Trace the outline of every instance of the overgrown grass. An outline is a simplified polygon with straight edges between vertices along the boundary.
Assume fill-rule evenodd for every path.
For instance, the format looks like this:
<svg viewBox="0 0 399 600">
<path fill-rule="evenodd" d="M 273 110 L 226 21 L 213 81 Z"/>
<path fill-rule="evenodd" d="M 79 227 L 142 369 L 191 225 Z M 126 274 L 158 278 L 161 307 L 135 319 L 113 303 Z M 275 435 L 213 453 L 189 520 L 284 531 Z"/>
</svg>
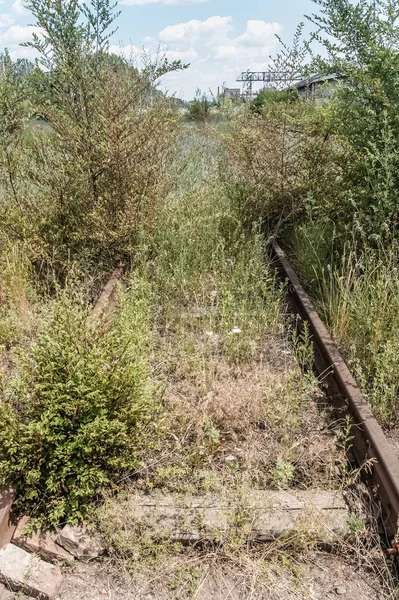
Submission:
<svg viewBox="0 0 399 600">
<path fill-rule="evenodd" d="M 201 364 L 209 350 L 218 347 L 231 364 L 251 361 L 258 354 L 265 334 L 275 334 L 281 330 L 280 310 L 281 292 L 276 288 L 274 277 L 265 264 L 265 249 L 262 235 L 256 223 L 249 229 L 244 228 L 235 199 L 227 195 L 219 179 L 217 155 L 222 152 L 217 140 L 194 132 L 193 137 L 185 139 L 179 160 L 187 161 L 187 166 L 180 178 L 178 187 L 163 208 L 154 234 L 143 241 L 140 269 L 146 273 L 160 302 L 156 316 L 156 323 L 162 344 L 172 343 L 167 352 L 169 364 L 179 363 L 181 368 L 193 358 Z"/>
<path fill-rule="evenodd" d="M 304 376 L 300 367 L 306 367 L 309 359 L 309 340 L 297 338 L 292 346 L 284 330 L 283 291 L 276 283 L 274 274 L 267 262 L 264 240 L 257 222 L 250 224 L 243 218 L 236 194 L 229 195 L 218 171 L 224 160 L 224 150 L 217 136 L 189 129 L 175 160 L 188 166 L 181 173 L 177 187 L 169 197 L 151 236 L 143 236 L 135 273 L 146 280 L 151 287 L 154 300 L 153 325 L 154 329 L 153 378 L 163 387 L 166 414 L 161 450 L 147 457 L 147 463 L 129 483 L 132 494 L 158 491 L 179 494 L 213 494 L 235 498 L 253 489 L 340 485 L 334 470 L 342 457 L 335 449 L 335 431 L 319 436 L 326 424 L 324 414 L 318 412 L 316 400 L 320 394 L 314 376 Z"/>
<path fill-rule="evenodd" d="M 360 250 L 354 241 L 348 241 L 341 257 L 334 249 L 334 237 L 330 227 L 325 227 L 320 222 L 296 227 L 290 238 L 292 251 L 302 276 L 315 298 L 320 311 L 342 351 L 379 420 L 385 424 L 396 423 L 399 395 L 399 376 L 397 368 L 399 357 L 399 286 L 398 249 L 396 244 L 372 249 L 364 245 Z"/>
<path fill-rule="evenodd" d="M 119 479 L 128 481 L 140 491 L 159 489 L 181 493 L 218 492 L 235 494 L 240 488 L 324 485 L 339 485 L 333 467 L 337 460 L 334 431 L 320 439 L 325 420 L 315 402 L 318 392 L 314 377 L 304 377 L 298 364 L 305 366 L 307 343 L 296 340 L 298 363 L 284 331 L 283 293 L 267 263 L 263 237 L 258 223 L 245 221 L 235 194 L 229 195 L 218 173 L 224 152 L 216 136 L 189 128 L 176 153 L 175 170 L 181 177 L 151 226 L 142 230 L 134 256 L 129 289 L 121 293 L 115 316 L 97 321 L 89 319 L 89 304 L 81 272 L 77 269 L 75 287 L 69 286 L 50 301 L 35 342 L 19 364 L 13 381 L 6 386 L 1 408 L 5 424 L 0 439 L 3 481 L 19 489 L 19 505 L 44 525 L 83 519 L 94 500 Z"/>
</svg>

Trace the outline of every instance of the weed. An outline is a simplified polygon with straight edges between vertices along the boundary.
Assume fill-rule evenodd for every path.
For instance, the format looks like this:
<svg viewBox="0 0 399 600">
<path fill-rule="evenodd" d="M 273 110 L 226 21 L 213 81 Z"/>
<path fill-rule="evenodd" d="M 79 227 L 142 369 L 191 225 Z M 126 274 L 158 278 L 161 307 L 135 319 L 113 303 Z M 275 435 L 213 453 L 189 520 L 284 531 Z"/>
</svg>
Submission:
<svg viewBox="0 0 399 600">
<path fill-rule="evenodd" d="M 320 225 L 313 224 L 297 229 L 291 240 L 293 250 L 300 271 L 306 283 L 313 292 L 317 306 L 354 373 L 363 391 L 370 401 L 374 412 L 383 424 L 394 421 L 398 402 L 399 380 L 395 365 L 398 359 L 398 354 L 399 276 L 397 265 L 398 250 L 395 243 L 385 248 L 381 246 L 378 251 L 362 248 L 352 239 L 347 242 L 344 253 L 339 256 L 332 240 L 330 249 L 323 252 L 318 256 L 319 247 L 309 243 L 309 231 L 315 240 L 322 238 L 323 230 Z"/>
<path fill-rule="evenodd" d="M 296 327 L 293 331 L 292 338 L 293 349 L 300 368 L 304 371 L 312 368 L 314 361 L 314 351 L 311 332 L 310 332 L 309 323 L 305 321 L 299 332 Z"/>
<path fill-rule="evenodd" d="M 88 320 L 88 307 L 80 295 L 68 289 L 55 304 L 27 357 L 22 363 L 20 375 L 8 393 L 8 402 L 2 401 L 0 407 L 4 422 L 0 437 L 2 483 L 18 488 L 17 505 L 27 511 L 39 522 L 46 525 L 54 525 L 66 520 L 76 522 L 86 514 L 92 502 L 104 486 L 109 485 L 115 474 L 140 466 L 140 452 L 145 445 L 157 442 L 152 436 L 157 426 L 157 408 L 152 400 L 147 381 L 149 373 L 146 350 L 148 343 L 148 299 L 145 285 L 135 282 L 127 296 L 120 295 L 119 309 L 107 324 L 102 320 Z"/>
<path fill-rule="evenodd" d="M 294 476 L 294 466 L 290 462 L 278 457 L 275 469 L 273 471 L 273 478 L 275 483 L 278 488 L 287 488 L 291 482 Z"/>
</svg>

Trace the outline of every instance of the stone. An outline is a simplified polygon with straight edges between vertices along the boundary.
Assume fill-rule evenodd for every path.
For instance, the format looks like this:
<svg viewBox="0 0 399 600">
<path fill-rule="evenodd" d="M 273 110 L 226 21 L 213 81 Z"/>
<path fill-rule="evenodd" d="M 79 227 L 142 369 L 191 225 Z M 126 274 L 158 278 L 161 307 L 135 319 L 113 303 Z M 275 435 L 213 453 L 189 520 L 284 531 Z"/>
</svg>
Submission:
<svg viewBox="0 0 399 600">
<path fill-rule="evenodd" d="M 234 455 L 229 455 L 227 456 L 226 456 L 224 460 L 225 460 L 226 463 L 233 462 L 237 461 L 237 457 Z"/>
<path fill-rule="evenodd" d="M 344 586 L 337 586 L 335 589 L 336 594 L 339 595 L 345 595 L 347 590 L 346 589 Z"/>
<path fill-rule="evenodd" d="M 104 552 L 104 548 L 96 537 L 88 531 L 87 527 L 81 526 L 77 526 L 65 525 L 54 541 L 78 559 L 83 560 L 89 560 L 99 557 Z"/>
<path fill-rule="evenodd" d="M 27 536 L 24 531 L 29 521 L 29 518 L 25 516 L 19 521 L 12 540 L 13 544 L 38 555 L 45 560 L 52 562 L 72 563 L 75 557 L 62 547 L 58 545 L 55 541 L 57 534 L 56 532 L 50 532 L 44 533 L 39 530 Z"/>
<path fill-rule="evenodd" d="M 0 488 L 0 548 L 9 543 L 11 539 L 16 527 L 16 523 L 13 523 L 11 517 L 11 509 L 13 500 L 16 492 L 12 489 L 4 488 Z"/>
<path fill-rule="evenodd" d="M 7 584 L 8 587 L 14 591 L 20 591 L 28 595 L 41 600 L 54 600 L 57 595 L 61 585 L 63 578 L 59 567 L 48 563 L 42 560 L 37 556 L 29 553 L 11 543 L 0 549 L 0 581 Z"/>
</svg>

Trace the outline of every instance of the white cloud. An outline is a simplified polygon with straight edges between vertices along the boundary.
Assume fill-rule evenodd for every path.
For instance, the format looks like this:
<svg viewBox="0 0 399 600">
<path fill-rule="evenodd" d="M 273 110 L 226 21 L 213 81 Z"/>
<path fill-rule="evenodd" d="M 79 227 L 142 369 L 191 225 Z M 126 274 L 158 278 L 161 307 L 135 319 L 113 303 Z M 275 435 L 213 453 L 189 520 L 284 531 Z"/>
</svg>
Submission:
<svg viewBox="0 0 399 600">
<path fill-rule="evenodd" d="M 161 31 L 159 35 L 160 42 L 169 43 L 176 43 L 184 45 L 191 45 L 192 43 L 203 39 L 209 44 L 216 38 L 224 38 L 228 33 L 232 27 L 232 17 L 227 17 L 213 16 L 204 21 L 194 20 L 184 23 L 168 26 Z"/>
<path fill-rule="evenodd" d="M 24 42 L 31 41 L 33 33 L 40 34 L 40 28 L 33 26 L 13 25 L 0 34 L 0 46 L 8 49 L 12 58 L 25 58 L 32 59 L 36 57 L 37 55 L 36 51 L 32 48 L 28 47 L 21 47 L 20 44 Z"/>
<path fill-rule="evenodd" d="M 228 40 L 228 44 L 223 43 L 215 47 L 213 57 L 216 60 L 234 59 L 249 63 L 263 59 L 267 60 L 276 44 L 276 35 L 281 31 L 281 25 L 277 23 L 268 23 L 264 21 L 259 21 L 251 20 L 247 22 L 246 31 L 242 34 L 232 39 Z"/>
<path fill-rule="evenodd" d="M 163 50 L 161 49 L 154 54 L 153 55 L 147 47 L 139 48 L 134 45 L 130 44 L 125 46 L 115 45 L 110 45 L 109 52 L 123 57 L 134 64 L 135 64 L 140 68 L 145 64 L 146 60 L 152 60 L 156 61 L 157 57 L 161 58 L 165 57 L 171 62 L 176 60 L 180 60 L 184 63 L 188 63 L 197 58 L 197 54 L 195 50 L 191 49 L 185 51 L 171 50 Z"/>
<path fill-rule="evenodd" d="M 173 73 L 167 76 L 165 87 L 171 92 L 175 91 L 178 95 L 183 93 L 185 98 L 189 99 L 193 97 L 198 86 L 207 92 L 210 87 L 216 94 L 217 88 L 225 82 L 228 87 L 239 87 L 236 78 L 239 73 L 248 69 L 262 71 L 267 69 L 270 55 L 274 52 L 278 43 L 275 35 L 281 32 L 281 25 L 277 23 L 271 23 L 261 20 L 248 20 L 243 31 L 238 31 L 232 17 L 213 16 L 205 20 L 194 20 L 165 27 L 159 34 L 161 49 L 185 62 L 190 62 L 191 66 L 187 71 Z M 147 39 L 149 46 L 152 40 Z M 151 43 L 155 46 L 155 40 Z"/>
<path fill-rule="evenodd" d="M 140 6 L 152 4 L 175 5 L 189 5 L 203 3 L 209 0 L 121 0 L 120 4 L 130 6 Z"/>
<path fill-rule="evenodd" d="M 14 24 L 15 20 L 13 16 L 9 13 L 0 13 L 0 27 L 1 29 L 7 27 L 8 27 L 13 24 Z"/>
<path fill-rule="evenodd" d="M 0 44 L 5 46 L 10 45 L 17 45 L 23 42 L 31 41 L 33 33 L 38 33 L 40 29 L 34 26 L 30 26 L 12 25 L 7 31 L 0 35 Z"/>
<path fill-rule="evenodd" d="M 194 60 L 198 57 L 197 53 L 195 49 L 190 49 L 185 51 L 171 50 L 166 50 L 164 54 L 169 61 L 180 60 L 184 63 L 190 62 Z"/>
<path fill-rule="evenodd" d="M 140 56 L 142 54 L 143 50 L 132 44 L 123 46 L 119 45 L 110 45 L 109 50 L 110 53 L 116 54 L 123 57 L 128 60 L 137 60 Z"/>
<path fill-rule="evenodd" d="M 238 46 L 261 47 L 266 46 L 270 44 L 271 40 L 274 41 L 275 37 L 281 30 L 281 25 L 277 23 L 270 23 L 260 20 L 248 20 L 245 33 L 238 37 L 236 41 Z"/>
<path fill-rule="evenodd" d="M 22 16 L 23 16 L 30 13 L 29 12 L 25 6 L 24 1 L 25 0 L 15 0 L 13 4 L 12 5 L 12 11 L 16 14 Z"/>
</svg>

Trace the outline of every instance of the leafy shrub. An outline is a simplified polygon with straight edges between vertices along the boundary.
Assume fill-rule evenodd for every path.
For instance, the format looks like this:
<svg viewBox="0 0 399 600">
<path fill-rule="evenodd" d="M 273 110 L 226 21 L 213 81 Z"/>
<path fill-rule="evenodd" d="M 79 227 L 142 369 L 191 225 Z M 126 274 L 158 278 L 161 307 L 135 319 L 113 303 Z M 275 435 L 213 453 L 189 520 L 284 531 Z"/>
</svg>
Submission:
<svg viewBox="0 0 399 600">
<path fill-rule="evenodd" d="M 2 483 L 15 486 L 18 492 L 18 506 L 46 525 L 53 525 L 66 521 L 75 522 L 84 516 L 93 500 L 104 486 L 109 485 L 115 475 L 127 469 L 135 469 L 140 463 L 140 452 L 150 440 L 155 409 L 147 383 L 149 369 L 146 357 L 149 334 L 148 292 L 146 286 L 137 282 L 126 296 L 121 295 L 119 309 L 108 322 L 102 319 L 90 320 L 88 307 L 79 295 L 62 294 L 55 304 L 27 357 L 23 361 L 21 374 L 9 392 L 9 399 L 0 403 L 2 426 L 0 434 L 0 470 Z"/>
<path fill-rule="evenodd" d="M 262 114 L 262 110 L 266 105 L 270 105 L 284 103 L 284 104 L 293 102 L 298 99 L 298 94 L 296 90 L 284 90 L 262 89 L 257 95 L 255 99 L 251 103 L 251 109 L 255 112 Z"/>
<path fill-rule="evenodd" d="M 170 186 L 166 171 L 167 157 L 175 135 L 176 119 L 167 99 L 153 88 L 165 72 L 181 68 L 181 64 L 159 60 L 149 64 L 140 71 L 129 61 L 108 56 L 109 29 L 116 16 L 108 0 L 94 1 L 89 5 L 82 5 L 76 0 L 67 3 L 54 0 L 33 0 L 28 4 L 41 30 L 41 38 L 35 37 L 30 45 L 39 53 L 39 65 L 31 74 L 30 83 L 32 110 L 41 117 L 45 127 L 30 127 L 29 136 L 23 139 L 18 155 L 20 179 L 15 183 L 15 168 L 5 174 L 12 176 L 13 188 L 23 187 L 18 197 L 5 186 L 6 194 L 0 205 L 0 234 L 13 240 L 22 239 L 31 241 L 32 260 L 42 274 L 49 272 L 62 279 L 71 261 L 78 261 L 85 266 L 101 262 L 112 262 L 133 250 L 138 230 L 145 224 L 149 227 Z M 5 104 L 10 118 L 14 115 L 11 104 Z"/>
<path fill-rule="evenodd" d="M 345 161 L 345 154 L 334 157 L 344 165 L 345 180 L 343 185 L 352 191 L 352 196 L 346 206 L 345 221 L 360 221 L 369 238 L 373 241 L 384 239 L 389 240 L 393 233 L 397 237 L 398 225 L 398 201 L 399 145 L 399 94 L 398 55 L 399 31 L 397 25 L 399 6 L 397 0 L 368 2 L 361 0 L 354 2 L 338 0 L 314 0 L 320 7 L 319 13 L 309 18 L 317 28 L 317 40 L 323 44 L 323 55 L 315 59 L 313 69 L 323 73 L 340 73 L 343 77 L 343 84 L 337 87 L 331 113 L 331 130 L 340 136 L 352 149 L 351 161 Z"/>
<path fill-rule="evenodd" d="M 197 90 L 196 96 L 193 101 L 189 102 L 188 111 L 188 116 L 189 120 L 200 122 L 205 122 L 209 118 L 211 105 L 206 95 Z"/>
<path fill-rule="evenodd" d="M 327 185 L 330 198 L 329 206 L 333 205 L 336 210 L 337 189 L 340 181 L 340 172 L 336 165 L 330 162 L 334 141 L 317 132 L 318 115 L 301 103 L 290 105 L 280 103 L 278 113 L 264 111 L 262 117 L 249 111 L 235 117 L 224 137 L 229 158 L 229 169 L 226 178 L 226 183 L 231 193 L 236 194 L 240 207 L 240 217 L 243 222 L 251 223 L 259 220 L 273 228 L 277 225 L 291 223 L 305 212 L 307 195 L 314 202 L 325 201 Z"/>
<path fill-rule="evenodd" d="M 17 183 L 20 165 L 19 156 L 28 115 L 27 88 L 21 65 L 22 61 L 13 62 L 7 50 L 0 57 L 0 173 L 2 190 L 1 194 L 7 193 L 11 195 L 14 203 L 19 203 L 21 199 Z"/>
</svg>

